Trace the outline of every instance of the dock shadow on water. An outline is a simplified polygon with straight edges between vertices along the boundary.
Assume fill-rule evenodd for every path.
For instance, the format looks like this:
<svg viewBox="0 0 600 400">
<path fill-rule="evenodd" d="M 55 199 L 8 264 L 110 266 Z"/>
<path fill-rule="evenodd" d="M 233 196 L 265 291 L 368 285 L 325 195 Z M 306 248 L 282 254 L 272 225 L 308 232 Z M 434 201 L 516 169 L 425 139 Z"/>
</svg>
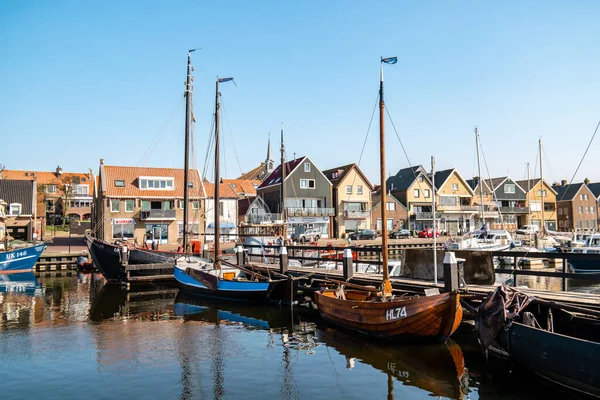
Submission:
<svg viewBox="0 0 600 400">
<path fill-rule="evenodd" d="M 138 287 L 128 291 L 118 285 L 104 285 L 101 276 L 90 274 L 36 276 L 32 275 L 0 279 L 0 351 L 3 361 L 0 374 L 3 384 L 2 399 L 107 399 L 126 398 L 171 399 L 325 399 L 340 398 L 349 399 L 380 398 L 523 399 L 555 397 L 556 393 L 513 365 L 492 357 L 487 360 L 475 341 L 472 325 L 465 322 L 446 344 L 414 345 L 375 342 L 337 329 L 321 321 L 314 311 L 297 307 L 292 309 L 211 301 L 185 296 L 172 285 Z"/>
</svg>

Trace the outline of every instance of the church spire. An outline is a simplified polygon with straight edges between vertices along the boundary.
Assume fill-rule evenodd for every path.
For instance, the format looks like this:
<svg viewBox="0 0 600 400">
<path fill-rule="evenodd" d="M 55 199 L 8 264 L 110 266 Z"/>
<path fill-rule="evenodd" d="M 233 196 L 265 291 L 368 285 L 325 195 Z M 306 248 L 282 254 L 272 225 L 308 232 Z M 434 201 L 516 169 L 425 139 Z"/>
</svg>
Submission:
<svg viewBox="0 0 600 400">
<path fill-rule="evenodd" d="M 265 176 L 269 174 L 273 171 L 274 167 L 274 162 L 272 158 L 271 146 L 270 139 L 270 134 L 269 132 L 268 146 L 266 158 L 265 163 Z"/>
</svg>

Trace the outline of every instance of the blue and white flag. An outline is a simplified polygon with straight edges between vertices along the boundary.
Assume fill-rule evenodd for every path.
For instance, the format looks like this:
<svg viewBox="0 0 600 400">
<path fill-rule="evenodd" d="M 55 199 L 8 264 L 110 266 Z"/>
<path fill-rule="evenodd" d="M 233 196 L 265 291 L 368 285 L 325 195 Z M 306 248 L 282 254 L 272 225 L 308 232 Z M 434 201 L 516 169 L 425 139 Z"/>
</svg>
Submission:
<svg viewBox="0 0 600 400">
<path fill-rule="evenodd" d="M 397 57 L 390 57 L 386 58 L 382 58 L 381 60 L 383 63 L 392 64 L 396 64 L 397 62 Z"/>
<path fill-rule="evenodd" d="M 230 77 L 226 78 L 218 78 L 218 82 L 221 83 L 231 81 L 233 81 L 234 78 L 233 77 Z"/>
</svg>

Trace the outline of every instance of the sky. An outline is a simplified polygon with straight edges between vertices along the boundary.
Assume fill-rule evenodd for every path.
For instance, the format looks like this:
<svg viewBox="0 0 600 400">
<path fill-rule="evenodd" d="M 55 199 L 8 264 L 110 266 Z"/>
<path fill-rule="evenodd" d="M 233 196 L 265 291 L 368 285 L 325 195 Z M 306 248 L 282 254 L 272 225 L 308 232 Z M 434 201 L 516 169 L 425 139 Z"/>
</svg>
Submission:
<svg viewBox="0 0 600 400">
<path fill-rule="evenodd" d="M 600 35 L 600 4 L 596 1 L 350 1 L 151 1 L 45 1 L 5 0 L 0 3 L 0 162 L 8 168 L 51 172 L 59 165 L 67 172 L 97 171 L 101 157 L 107 165 L 183 167 L 185 102 L 183 96 L 188 48 L 202 48 L 191 55 L 194 68 L 194 148 L 191 164 L 211 176 L 214 170 L 205 163 L 214 110 L 215 78 L 233 76 L 237 85 L 222 84 L 222 175 L 232 179 L 264 162 L 270 132 L 275 163 L 278 159 L 280 123 L 284 123 L 286 159 L 306 155 L 322 170 L 356 162 L 374 185 L 379 183 L 378 113 L 370 123 L 378 95 L 380 57 L 398 56 L 398 64 L 385 66 L 385 99 L 390 118 L 386 119 L 386 175 L 408 166 L 421 164 L 428 170 L 434 155 L 436 171 L 455 167 L 467 179 L 478 175 L 474 128 L 478 126 L 482 152 L 482 176 L 526 179 L 528 162 L 531 177 L 540 177 L 538 142 L 542 138 L 543 175 L 549 181 L 571 181 L 600 119 L 600 54 L 596 40 Z M 574 180 L 600 181 L 597 157 L 600 151 L 600 139 L 594 140 Z"/>
</svg>

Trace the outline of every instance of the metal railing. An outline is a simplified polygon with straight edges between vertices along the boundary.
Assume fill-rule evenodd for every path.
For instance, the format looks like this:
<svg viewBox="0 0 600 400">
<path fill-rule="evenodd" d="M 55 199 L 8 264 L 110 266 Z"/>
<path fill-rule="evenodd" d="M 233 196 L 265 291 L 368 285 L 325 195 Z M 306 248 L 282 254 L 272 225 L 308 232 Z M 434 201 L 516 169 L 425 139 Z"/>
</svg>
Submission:
<svg viewBox="0 0 600 400">
<path fill-rule="evenodd" d="M 500 207 L 500 212 L 504 214 L 525 214 L 529 212 L 529 207 Z"/>
<path fill-rule="evenodd" d="M 363 218 L 369 218 L 370 216 L 370 212 L 366 211 L 354 211 L 344 210 L 344 217 L 347 218 L 358 218 L 356 219 Z"/>
<path fill-rule="evenodd" d="M 172 220 L 176 219 L 176 210 L 140 210 L 140 219 L 145 220 L 165 220 L 172 219 Z"/>
<path fill-rule="evenodd" d="M 286 208 L 287 215 L 290 216 L 334 216 L 335 212 L 334 208 Z"/>
<path fill-rule="evenodd" d="M 479 211 L 479 206 L 464 205 L 437 205 L 437 209 L 440 211 L 461 211 L 468 212 Z"/>
</svg>

